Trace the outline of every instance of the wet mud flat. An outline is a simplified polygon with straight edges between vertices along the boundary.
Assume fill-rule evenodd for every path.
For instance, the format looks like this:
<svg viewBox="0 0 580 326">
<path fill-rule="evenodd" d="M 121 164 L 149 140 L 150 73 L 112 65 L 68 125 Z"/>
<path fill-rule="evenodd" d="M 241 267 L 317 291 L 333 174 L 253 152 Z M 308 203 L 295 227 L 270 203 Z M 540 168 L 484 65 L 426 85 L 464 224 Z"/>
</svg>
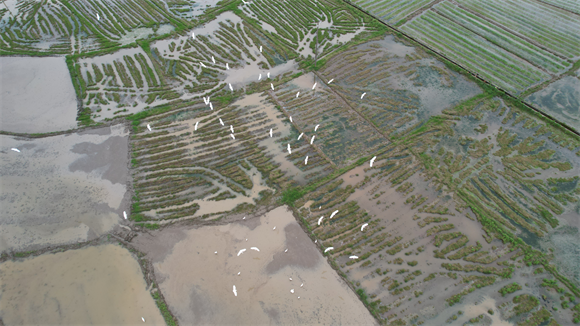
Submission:
<svg viewBox="0 0 580 326">
<path fill-rule="evenodd" d="M 577 131 L 580 131 L 580 79 L 570 76 L 561 79 L 551 84 L 547 87 L 527 97 L 526 101 L 538 107 L 543 111 L 573 128 Z"/>
<path fill-rule="evenodd" d="M 21 133 L 41 133 L 66 130 L 76 127 L 77 107 L 76 94 L 64 58 L 50 57 L 39 58 L 23 57 L 0 57 L 0 130 Z"/>
<path fill-rule="evenodd" d="M 297 324 L 347 324 L 368 325 L 377 323 L 352 291 L 328 264 L 312 242 L 302 230 L 289 211 L 285 206 L 274 209 L 262 216 L 228 224 L 202 227 L 188 230 L 169 227 L 147 234 L 138 235 L 132 243 L 152 261 L 159 286 L 171 311 L 175 314 L 180 324 L 261 324 L 274 323 Z M 238 296 L 232 292 L 235 284 Z M 250 248 L 255 246 L 259 251 Z"/>
<path fill-rule="evenodd" d="M 0 136 L 0 177 L 1 181 L 0 194 L 0 205 L 3 209 L 0 215 L 0 251 L 11 250 L 15 251 L 32 250 L 51 245 L 59 245 L 90 240 L 110 231 L 121 221 L 124 209 L 128 211 L 129 197 L 127 191 L 128 169 L 127 140 L 128 134 L 123 124 L 71 134 L 43 138 L 31 139 L 8 136 Z M 11 148 L 18 148 L 20 153 L 12 151 Z"/>
<path fill-rule="evenodd" d="M 126 325 L 149 324 L 161 325 L 166 324 L 148 290 L 139 264 L 127 249 L 115 244 L 105 244 L 97 246 L 90 246 L 79 249 L 42 255 L 21 260 L 6 261 L 0 265 L 0 319 L 5 325 L 34 325 L 91 324 Z"/>
</svg>

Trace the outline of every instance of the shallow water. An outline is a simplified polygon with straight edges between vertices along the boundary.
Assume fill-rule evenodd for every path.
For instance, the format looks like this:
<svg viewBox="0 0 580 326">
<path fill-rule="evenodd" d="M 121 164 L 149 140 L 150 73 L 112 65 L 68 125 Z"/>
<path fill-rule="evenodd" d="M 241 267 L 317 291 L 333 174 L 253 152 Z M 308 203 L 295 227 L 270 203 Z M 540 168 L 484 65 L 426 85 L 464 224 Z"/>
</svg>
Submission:
<svg viewBox="0 0 580 326">
<path fill-rule="evenodd" d="M 355 295 L 325 261 L 321 254 L 299 226 L 290 212 L 284 205 L 260 217 L 220 226 L 207 226 L 196 229 L 180 230 L 179 241 L 161 242 L 163 232 L 174 233 L 170 227 L 152 236 L 144 235 L 134 239 L 137 245 L 156 255 L 155 271 L 167 302 L 181 324 L 303 324 L 377 324 Z M 249 249 L 254 246 L 259 248 L 260 252 Z M 238 256 L 238 251 L 244 248 L 245 252 Z M 237 289 L 237 297 L 233 292 L 234 284 Z M 165 258 L 160 257 L 161 252 L 165 252 Z"/>
<path fill-rule="evenodd" d="M 577 131 L 580 131 L 580 79 L 570 76 L 561 79 L 551 84 L 547 87 L 527 97 L 526 101 L 538 107 L 551 116 L 573 128 Z"/>
<path fill-rule="evenodd" d="M 0 252 L 9 249 L 18 251 L 38 246 L 61 244 L 89 240 L 107 232 L 120 222 L 123 210 L 128 210 L 128 197 L 126 198 L 128 171 L 127 141 L 128 133 L 122 124 L 73 134 L 28 140 L 5 136 L 0 136 L 0 183 L 0 205 L 3 209 L 0 215 Z M 11 151 L 12 146 L 20 149 L 20 153 Z"/>
<path fill-rule="evenodd" d="M 6 261 L 0 265 L 0 314 L 5 325 L 34 325 L 93 324 L 124 325 L 150 324 L 161 325 L 165 323 L 153 299 L 149 293 L 139 264 L 129 251 L 117 245 L 108 244 L 51 254 L 47 254 L 19 261 Z M 145 323 L 140 319 L 145 317 Z"/>
<path fill-rule="evenodd" d="M 64 57 L 46 57 L 42 58 L 24 57 L 0 57 L 0 130 L 21 133 L 41 133 L 66 130 L 76 128 L 77 106 L 76 95 Z"/>
</svg>

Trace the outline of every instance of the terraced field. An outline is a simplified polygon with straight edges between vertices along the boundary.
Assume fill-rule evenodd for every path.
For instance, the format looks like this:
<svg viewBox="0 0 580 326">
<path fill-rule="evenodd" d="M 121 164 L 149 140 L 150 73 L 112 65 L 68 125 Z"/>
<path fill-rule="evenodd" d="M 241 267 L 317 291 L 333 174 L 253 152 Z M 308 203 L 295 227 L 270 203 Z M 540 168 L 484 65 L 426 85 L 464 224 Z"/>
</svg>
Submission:
<svg viewBox="0 0 580 326">
<path fill-rule="evenodd" d="M 445 60 L 397 31 L 392 32 L 371 17 L 340 0 L 275 2 L 142 1 L 7 2 L 0 28 L 4 28 L 2 54 L 67 55 L 66 60 L 79 105 L 78 129 L 57 135 L 3 132 L 0 161 L 8 167 L 19 161 L 21 168 L 3 169 L 17 186 L 20 176 L 15 171 L 34 171 L 35 161 L 49 158 L 50 178 L 67 195 L 79 186 L 68 175 L 96 174 L 100 188 L 84 189 L 103 197 L 108 224 L 103 227 L 79 208 L 80 235 L 67 228 L 56 242 L 43 232 L 24 243 L 14 242 L 0 253 L 0 271 L 14 271 L 18 264 L 34 266 L 63 250 L 68 257 L 83 246 L 119 251 L 119 259 L 138 261 L 147 289 L 160 310 L 146 318 L 136 305 L 119 318 L 130 323 L 157 322 L 162 315 L 166 323 L 264 323 L 351 322 L 353 318 L 385 325 L 503 324 L 508 325 L 567 325 L 580 321 L 580 260 L 576 254 L 580 213 L 580 137 L 501 91 L 522 94 L 556 81 L 576 80 L 577 41 L 574 3 L 567 1 L 514 2 L 446 1 L 369 1 L 357 3 L 461 65 Z M 59 212 L 42 209 L 46 200 L 64 208 L 74 196 L 40 195 L 16 187 L 4 200 L 14 208 L 1 216 L 27 235 L 27 225 L 44 225 Z M 50 158 L 37 144 L 75 136 L 89 140 L 62 147 L 76 154 L 74 162 Z M 25 287 L 21 281 L 9 289 L 16 300 Z M 125 162 L 111 175 L 108 162 Z M 368 311 L 348 303 L 358 296 Z M 343 293 L 344 297 L 320 304 L 322 298 Z M 539 22 L 532 28 L 523 18 L 527 14 Z M 126 301 L 144 297 L 136 292 L 126 294 Z M 0 312 L 14 308 L 0 301 Z M 25 199 L 25 211 L 14 205 Z M 63 322 L 52 312 L 54 323 Z M 574 114 L 568 107 L 561 114 Z"/>
</svg>

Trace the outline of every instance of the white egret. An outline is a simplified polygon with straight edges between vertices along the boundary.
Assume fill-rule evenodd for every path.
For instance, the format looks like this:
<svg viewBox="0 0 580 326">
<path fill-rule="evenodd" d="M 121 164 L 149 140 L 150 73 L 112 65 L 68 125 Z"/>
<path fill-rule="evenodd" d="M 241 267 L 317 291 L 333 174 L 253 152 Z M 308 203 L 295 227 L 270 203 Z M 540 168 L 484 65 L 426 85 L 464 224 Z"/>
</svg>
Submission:
<svg viewBox="0 0 580 326">
<path fill-rule="evenodd" d="M 374 156 L 370 161 L 370 166 L 371 168 L 376 158 L 376 156 Z"/>
<path fill-rule="evenodd" d="M 195 127 L 195 131 L 196 131 L 198 127 L 199 122 L 200 121 L 196 122 Z"/>
<path fill-rule="evenodd" d="M 293 122 L 292 117 L 290 115 L 289 119 L 291 123 Z"/>
<path fill-rule="evenodd" d="M 246 242 L 248 241 L 247 237 L 246 240 L 245 238 Z"/>
<path fill-rule="evenodd" d="M 260 53 L 262 53 L 262 47 L 261 45 L 259 49 Z"/>
<path fill-rule="evenodd" d="M 331 79 L 328 83 L 328 84 L 332 83 L 334 79 Z"/>
<path fill-rule="evenodd" d="M 305 161 L 305 165 L 307 165 L 308 160 L 308 156 L 306 156 Z"/>
<path fill-rule="evenodd" d="M 299 299 L 300 299 L 300 296 L 296 297 Z"/>
<path fill-rule="evenodd" d="M 193 31 L 191 35 L 193 40 L 194 38 L 195 40 L 195 35 Z"/>
<path fill-rule="evenodd" d="M 366 94 L 366 92 L 361 95 L 361 99 L 363 99 L 363 98 Z"/>
<path fill-rule="evenodd" d="M 247 4 L 249 3 L 244 0 L 241 1 L 245 4 Z"/>
<path fill-rule="evenodd" d="M 243 219 L 244 220 L 247 218 L 244 216 Z"/>
<path fill-rule="evenodd" d="M 233 87 L 232 87 L 231 83 L 229 83 L 229 87 L 231 91 L 233 91 Z"/>
<path fill-rule="evenodd" d="M 323 215 L 322 217 L 320 217 L 318 221 L 318 225 L 320 225 L 324 217 Z"/>
<path fill-rule="evenodd" d="M 288 252 L 288 249 L 285 249 L 284 253 L 285 251 L 285 253 Z"/>
<path fill-rule="evenodd" d="M 351 259 L 358 259 L 359 257 L 354 255 L 349 257 Z"/>
<path fill-rule="evenodd" d="M 274 90 L 274 87 L 272 82 L 271 85 L 271 89 Z"/>
<path fill-rule="evenodd" d="M 212 57 L 212 61 L 215 65 L 216 61 L 215 63 L 215 59 L 212 55 L 211 59 Z"/>
<path fill-rule="evenodd" d="M 123 212 L 124 217 L 125 221 L 128 217 L 126 211 Z"/>
<path fill-rule="evenodd" d="M 261 76 L 263 75 L 259 74 L 259 79 L 257 80 L 261 80 Z"/>
<path fill-rule="evenodd" d="M 297 139 L 298 140 L 302 139 L 301 138 L 304 134 L 305 133 L 301 133 Z"/>
<path fill-rule="evenodd" d="M 236 287 L 237 286 L 233 285 L 233 292 L 236 297 L 237 297 L 237 292 Z"/>
<path fill-rule="evenodd" d="M 329 247 L 327 248 L 326 248 L 324 252 L 326 253 L 327 252 L 334 249 L 333 247 Z"/>
<path fill-rule="evenodd" d="M 213 110 L 213 106 L 211 102 L 209 102 L 210 109 Z"/>
<path fill-rule="evenodd" d="M 16 148 L 11 148 L 11 150 L 16 152 L 20 153 L 20 150 Z"/>
<path fill-rule="evenodd" d="M 289 291 L 293 294 L 294 293 L 294 289 L 292 289 Z"/>
<path fill-rule="evenodd" d="M 150 124 L 147 124 L 147 128 L 149 131 L 153 131 L 152 130 L 150 126 Z"/>
<path fill-rule="evenodd" d="M 216 254 L 219 252 L 215 251 L 215 255 Z"/>
<path fill-rule="evenodd" d="M 242 249 L 238 252 L 237 256 L 239 256 L 246 251 L 245 247 L 244 249 Z"/>
<path fill-rule="evenodd" d="M 256 247 L 252 247 L 249 249 L 254 250 L 259 252 L 260 251 L 259 248 Z"/>
<path fill-rule="evenodd" d="M 234 133 L 233 125 L 230 125 L 231 134 L 232 133 Z"/>
<path fill-rule="evenodd" d="M 316 87 L 317 83 L 315 82 L 312 88 L 313 91 L 315 87 Z"/>
<path fill-rule="evenodd" d="M 235 138 L 234 134 L 230 134 L 230 136 L 231 136 L 234 141 L 235 139 Z"/>
<path fill-rule="evenodd" d="M 277 227 L 273 227 L 273 230 L 277 229 L 275 228 Z"/>
<path fill-rule="evenodd" d="M 331 214 L 330 219 L 332 219 L 339 211 L 340 210 L 336 210 Z"/>
<path fill-rule="evenodd" d="M 267 72 L 267 78 L 270 78 L 270 72 Z"/>
<path fill-rule="evenodd" d="M 366 226 L 367 228 L 368 224 L 369 223 L 366 223 L 361 226 L 361 231 L 363 231 Z"/>
<path fill-rule="evenodd" d="M 143 316 L 142 318 L 141 318 L 144 323 L 145 321 L 144 317 Z"/>
<path fill-rule="evenodd" d="M 210 102 L 210 99 L 209 95 L 206 99 L 206 97 L 203 97 L 204 102 L 207 106 Z"/>
<path fill-rule="evenodd" d="M 237 275 L 240 275 L 242 273 L 240 272 L 239 271 Z"/>
<path fill-rule="evenodd" d="M 312 136 L 310 143 L 312 145 L 315 138 L 315 136 Z"/>
<path fill-rule="evenodd" d="M 221 125 L 224 126 L 224 123 L 221 118 L 218 118 Z"/>
<path fill-rule="evenodd" d="M 291 153 L 291 149 L 290 144 L 287 145 L 287 149 L 289 153 L 290 155 Z"/>
<path fill-rule="evenodd" d="M 317 130 L 319 126 L 319 125 L 318 123 L 315 127 L 314 131 L 318 131 Z"/>
<path fill-rule="evenodd" d="M 100 22 L 100 17 L 98 13 L 97 14 L 97 18 Z"/>
<path fill-rule="evenodd" d="M 315 240 L 315 245 L 317 242 L 317 240 Z"/>
<path fill-rule="evenodd" d="M 303 283 L 299 286 L 302 287 L 303 287 Z"/>
<path fill-rule="evenodd" d="M 271 127 L 270 132 L 270 137 L 273 137 L 273 132 Z"/>
<path fill-rule="evenodd" d="M 297 92 L 296 97 L 297 99 L 299 96 L 300 92 Z"/>
<path fill-rule="evenodd" d="M 229 69 L 229 65 L 230 64 L 226 63 L 226 69 L 229 70 L 230 68 Z"/>
<path fill-rule="evenodd" d="M 201 67 L 205 67 L 204 68 L 206 67 L 203 62 L 200 62 Z"/>
<path fill-rule="evenodd" d="M 289 278 L 290 281 L 292 281 L 292 278 Z"/>
</svg>

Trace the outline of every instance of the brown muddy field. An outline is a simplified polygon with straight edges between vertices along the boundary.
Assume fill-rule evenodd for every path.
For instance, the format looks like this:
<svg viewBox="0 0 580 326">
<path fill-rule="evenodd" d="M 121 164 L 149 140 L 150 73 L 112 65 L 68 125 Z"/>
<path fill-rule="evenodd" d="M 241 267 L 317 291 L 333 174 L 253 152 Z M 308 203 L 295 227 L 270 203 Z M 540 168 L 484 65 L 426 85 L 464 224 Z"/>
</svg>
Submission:
<svg viewBox="0 0 580 326">
<path fill-rule="evenodd" d="M 7 250 L 19 251 L 36 249 L 50 245 L 59 245 L 90 240 L 110 231 L 121 221 L 124 209 L 128 211 L 130 197 L 127 192 L 128 168 L 128 132 L 122 124 L 72 134 L 33 139 L 8 136 L 0 136 L 0 205 L 2 209 L 0 216 L 0 252 Z M 14 152 L 10 148 L 18 148 L 21 152 Z"/>
<path fill-rule="evenodd" d="M 79 325 L 83 324 L 132 325 L 161 325 L 165 323 L 148 290 L 139 265 L 129 251 L 117 245 L 106 244 L 24 259 L 4 262 L 0 266 L 0 320 L 6 325 Z"/>
<path fill-rule="evenodd" d="M 180 324 L 248 324 L 318 324 L 369 325 L 377 323 L 353 292 L 329 265 L 314 244 L 302 230 L 286 206 L 281 206 L 261 216 L 224 225 L 206 226 L 187 230 L 170 227 L 136 237 L 132 242 L 152 261 L 160 288 L 170 309 L 176 316 Z M 237 297 L 233 292 L 234 284 L 237 289 Z M 260 251 L 249 249 L 256 246 Z M 246 250 L 238 256 L 241 249 Z"/>
</svg>

